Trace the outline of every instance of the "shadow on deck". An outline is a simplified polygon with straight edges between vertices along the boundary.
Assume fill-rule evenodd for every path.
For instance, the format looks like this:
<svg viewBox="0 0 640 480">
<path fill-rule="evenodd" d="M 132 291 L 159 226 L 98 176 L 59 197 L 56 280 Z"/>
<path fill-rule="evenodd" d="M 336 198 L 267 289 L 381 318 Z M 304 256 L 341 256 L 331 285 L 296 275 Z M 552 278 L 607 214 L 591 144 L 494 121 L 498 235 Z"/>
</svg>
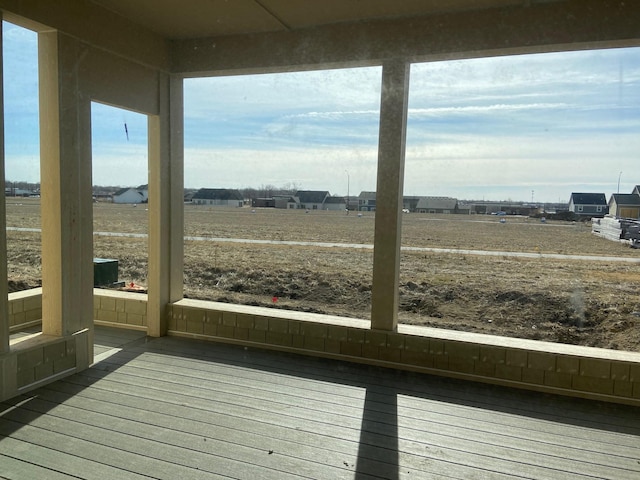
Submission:
<svg viewBox="0 0 640 480">
<path fill-rule="evenodd" d="M 96 363 L 90 369 L 0 405 L 0 476 L 8 478 L 168 478 L 334 479 L 477 478 L 586 478 L 637 479 L 640 475 L 640 413 L 637 408 L 562 397 L 329 360 L 170 337 L 151 339 L 137 332 L 96 327 Z"/>
</svg>

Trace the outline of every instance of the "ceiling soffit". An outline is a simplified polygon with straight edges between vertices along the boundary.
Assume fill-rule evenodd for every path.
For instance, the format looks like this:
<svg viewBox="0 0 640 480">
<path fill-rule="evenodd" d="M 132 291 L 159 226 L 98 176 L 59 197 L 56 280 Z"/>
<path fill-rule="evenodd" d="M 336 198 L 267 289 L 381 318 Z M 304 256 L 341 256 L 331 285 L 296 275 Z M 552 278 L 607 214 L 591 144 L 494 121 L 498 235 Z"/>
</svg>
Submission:
<svg viewBox="0 0 640 480">
<path fill-rule="evenodd" d="M 412 62 L 584 49 L 635 46 L 640 45 L 640 2 L 623 2 L 616 0 L 567 0 L 558 2 L 538 2 L 525 8 L 512 6 L 474 11 L 462 11 L 361 22 L 341 23 L 289 31 L 270 32 L 247 35 L 236 35 L 172 41 L 172 71 L 191 76 L 286 71 L 353 66 L 379 65 L 390 59 L 399 58 Z"/>
<path fill-rule="evenodd" d="M 490 8 L 518 7 L 558 0 L 348 0 L 185 0 L 178 2 L 170 0 L 90 0 L 168 39 L 182 39 L 297 30 L 325 25 L 428 15 L 439 13 L 479 10 Z"/>
</svg>

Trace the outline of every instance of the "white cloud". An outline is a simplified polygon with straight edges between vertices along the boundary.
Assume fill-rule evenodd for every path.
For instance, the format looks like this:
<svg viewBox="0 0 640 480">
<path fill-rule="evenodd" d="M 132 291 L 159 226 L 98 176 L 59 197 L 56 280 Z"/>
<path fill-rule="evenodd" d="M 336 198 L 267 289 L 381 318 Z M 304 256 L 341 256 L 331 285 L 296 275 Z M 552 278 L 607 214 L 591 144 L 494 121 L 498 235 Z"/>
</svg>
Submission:
<svg viewBox="0 0 640 480">
<path fill-rule="evenodd" d="M 212 116 L 256 115 L 261 112 L 270 111 L 286 112 L 294 114 L 345 106 L 350 109 L 378 108 L 380 93 L 381 69 L 377 67 L 365 68 L 255 75 L 189 79 L 185 80 L 185 111 L 190 118 L 199 119 L 206 119 Z"/>
<path fill-rule="evenodd" d="M 630 133 L 616 137 L 617 141 L 612 143 L 605 137 L 587 136 L 577 140 L 573 138 L 552 138 L 549 142 L 541 138 L 535 141 L 528 137 L 503 135 L 489 138 L 472 136 L 450 136 L 437 142 L 414 145 L 408 149 L 405 171 L 405 190 L 427 194 L 446 194 L 467 198 L 480 187 L 494 199 L 506 198 L 501 192 L 514 189 L 537 189 L 539 201 L 556 201 L 559 196 L 563 198 L 571 192 L 583 189 L 587 186 L 607 194 L 612 193 L 619 171 L 626 172 L 632 182 L 638 182 L 640 170 L 634 157 L 640 148 L 640 136 Z M 520 194 L 520 200 L 527 200 L 527 195 Z"/>
<path fill-rule="evenodd" d="M 564 103 L 543 103 L 521 104 L 512 103 L 514 104 L 497 104 L 475 105 L 423 108 L 410 108 L 408 114 L 410 118 L 416 118 L 428 116 L 437 116 L 449 114 L 489 114 L 497 112 L 529 111 L 540 110 L 560 109 L 569 108 L 569 105 Z"/>
<path fill-rule="evenodd" d="M 409 194 L 440 194 L 468 198 L 472 196 L 528 198 L 533 188 L 538 199 L 566 199 L 572 190 L 611 192 L 621 170 L 622 186 L 640 183 L 637 155 L 640 145 L 640 48 L 616 49 L 438 62 L 412 65 L 405 190 Z M 237 187 L 295 183 L 305 188 L 324 189 L 344 195 L 348 170 L 352 192 L 375 189 L 381 68 L 370 68 L 230 77 L 187 79 L 185 83 L 185 185 Z M 37 181 L 39 174 L 38 150 L 36 34 L 5 24 L 4 35 L 5 63 L 6 173 L 11 180 Z M 92 120 L 95 182 L 128 186 L 147 182 L 147 117 L 95 104 Z"/>
</svg>

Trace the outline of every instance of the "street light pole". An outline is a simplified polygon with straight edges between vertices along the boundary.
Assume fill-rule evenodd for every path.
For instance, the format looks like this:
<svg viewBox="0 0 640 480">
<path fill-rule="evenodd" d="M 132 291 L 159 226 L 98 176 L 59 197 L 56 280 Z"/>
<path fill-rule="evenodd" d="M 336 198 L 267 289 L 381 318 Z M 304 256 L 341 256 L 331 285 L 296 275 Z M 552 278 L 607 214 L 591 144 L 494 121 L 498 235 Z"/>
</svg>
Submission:
<svg viewBox="0 0 640 480">
<path fill-rule="evenodd" d="M 620 182 L 621 176 L 623 172 L 621 171 L 620 170 L 618 181 L 617 189 L 617 193 L 619 194 L 620 186 Z"/>
<path fill-rule="evenodd" d="M 347 174 L 347 191 L 346 208 L 347 212 L 349 211 L 349 207 L 350 185 L 350 178 L 348 170 L 345 169 L 345 173 Z"/>
</svg>

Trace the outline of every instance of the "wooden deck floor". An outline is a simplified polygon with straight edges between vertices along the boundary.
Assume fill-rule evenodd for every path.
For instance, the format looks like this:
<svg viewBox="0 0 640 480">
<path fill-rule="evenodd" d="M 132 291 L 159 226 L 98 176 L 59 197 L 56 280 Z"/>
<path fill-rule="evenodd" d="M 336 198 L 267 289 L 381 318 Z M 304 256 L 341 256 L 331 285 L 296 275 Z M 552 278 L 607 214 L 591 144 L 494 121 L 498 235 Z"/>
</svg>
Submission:
<svg viewBox="0 0 640 480">
<path fill-rule="evenodd" d="M 577 400 L 313 358 L 173 338 L 147 339 L 134 333 L 97 328 L 96 342 L 109 343 L 96 350 L 99 361 L 89 370 L 0 405 L 0 477 L 15 479 L 83 478 L 100 480 L 138 478 L 186 479 L 223 478 L 262 479 L 444 479 L 525 478 L 554 479 L 640 479 L 640 411 L 635 408 Z"/>
</svg>

